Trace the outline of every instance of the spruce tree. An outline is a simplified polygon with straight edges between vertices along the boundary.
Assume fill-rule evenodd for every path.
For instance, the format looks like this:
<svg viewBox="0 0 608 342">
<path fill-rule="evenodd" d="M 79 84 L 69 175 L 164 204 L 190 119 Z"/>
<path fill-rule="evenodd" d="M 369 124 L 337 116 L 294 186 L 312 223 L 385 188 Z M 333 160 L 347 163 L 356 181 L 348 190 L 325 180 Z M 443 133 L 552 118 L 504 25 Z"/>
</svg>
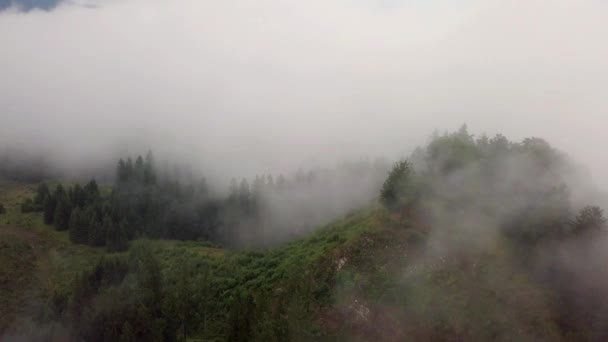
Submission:
<svg viewBox="0 0 608 342">
<path fill-rule="evenodd" d="M 122 183 L 127 181 L 128 179 L 128 174 L 127 170 L 126 165 L 123 159 L 121 158 L 118 163 L 116 171 L 116 176 L 117 182 Z"/>
<path fill-rule="evenodd" d="M 93 179 L 87 183 L 84 188 L 85 200 L 86 204 L 89 205 L 99 200 L 100 196 L 100 194 L 98 186 L 95 180 L 96 179 Z"/>
<path fill-rule="evenodd" d="M 34 202 L 37 206 L 42 207 L 46 198 L 50 196 L 50 193 L 48 185 L 46 183 L 42 183 L 38 185 L 37 192 L 35 197 Z"/>
<path fill-rule="evenodd" d="M 105 230 L 105 226 L 99 219 L 96 215 L 92 215 L 89 223 L 88 236 L 88 245 L 96 247 L 103 246 L 105 243 L 106 235 Z"/>
<path fill-rule="evenodd" d="M 88 227 L 90 220 L 88 214 L 91 212 L 86 212 L 81 209 L 77 207 L 72 211 L 70 216 L 69 227 L 69 234 L 70 240 L 74 243 L 88 244 L 88 237 L 89 233 L 88 231 Z"/>
<path fill-rule="evenodd" d="M 409 193 L 411 189 L 408 189 L 410 179 L 413 172 L 409 165 L 409 163 L 405 161 L 400 161 L 395 163 L 383 185 L 381 191 L 380 198 L 383 205 L 390 209 L 395 209 L 406 201 L 410 199 Z"/>
<path fill-rule="evenodd" d="M 146 156 L 144 164 L 144 183 L 148 185 L 156 184 L 156 179 L 155 166 L 153 156 L 151 151 L 149 151 Z"/>
<path fill-rule="evenodd" d="M 72 210 L 71 205 L 68 198 L 64 195 L 65 196 L 61 196 L 57 199 L 57 203 L 54 215 L 54 220 L 55 228 L 60 231 L 67 230 L 69 226 L 70 215 Z"/>
<path fill-rule="evenodd" d="M 137 181 L 139 183 L 144 183 L 145 181 L 145 168 L 144 161 L 141 155 L 139 155 L 136 159 L 134 167 L 134 177 Z"/>
<path fill-rule="evenodd" d="M 248 212 L 251 196 L 250 188 L 247 179 L 243 178 L 240 185 L 239 190 L 239 202 L 240 206 L 243 211 Z"/>
<path fill-rule="evenodd" d="M 132 159 L 129 156 L 125 165 L 125 170 L 127 181 L 129 181 L 133 180 L 134 174 L 134 167 Z"/>
<path fill-rule="evenodd" d="M 57 205 L 55 197 L 51 195 L 49 195 L 45 200 L 43 206 L 43 215 L 44 223 L 48 225 L 50 225 L 54 223 L 54 217 L 56 209 L 56 205 Z"/>
<path fill-rule="evenodd" d="M 106 243 L 106 249 L 110 252 L 118 252 L 127 250 L 128 246 L 127 229 L 126 221 L 123 221 L 118 225 L 112 222 L 106 227 L 107 234 Z"/>
</svg>

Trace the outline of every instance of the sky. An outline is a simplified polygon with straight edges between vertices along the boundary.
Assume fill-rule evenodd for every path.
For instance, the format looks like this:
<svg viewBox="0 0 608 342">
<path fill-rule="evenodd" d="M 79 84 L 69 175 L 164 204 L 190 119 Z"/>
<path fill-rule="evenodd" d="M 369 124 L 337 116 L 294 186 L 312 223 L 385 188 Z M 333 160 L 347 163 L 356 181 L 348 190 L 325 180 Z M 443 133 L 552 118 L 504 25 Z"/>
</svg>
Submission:
<svg viewBox="0 0 608 342">
<path fill-rule="evenodd" d="M 427 141 L 433 130 L 456 130 L 463 122 L 476 135 L 502 133 L 515 140 L 539 135 L 589 167 L 595 182 L 608 186 L 608 154 L 604 152 L 606 126 L 608 122 L 608 2 L 601 0 L 457 1 L 435 0 L 234 0 L 212 1 L 188 0 L 131 0 L 81 1 L 15 0 L 10 7 L 6 0 L 0 2 L 0 144 L 28 151 L 43 150 L 65 162 L 84 162 L 102 155 L 111 157 L 119 153 L 144 153 L 150 147 L 158 154 L 187 159 L 219 173 L 245 174 L 281 171 L 352 158 L 383 156 L 395 159 Z"/>
</svg>

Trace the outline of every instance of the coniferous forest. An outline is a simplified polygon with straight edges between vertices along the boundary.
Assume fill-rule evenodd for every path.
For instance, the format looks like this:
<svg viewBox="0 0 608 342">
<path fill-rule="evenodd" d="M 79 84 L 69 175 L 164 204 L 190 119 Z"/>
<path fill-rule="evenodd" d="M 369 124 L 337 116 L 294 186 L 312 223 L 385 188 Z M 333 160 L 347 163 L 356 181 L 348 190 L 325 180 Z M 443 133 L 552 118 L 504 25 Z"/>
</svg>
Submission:
<svg viewBox="0 0 608 342">
<path fill-rule="evenodd" d="M 335 173 L 299 172 L 296 178 L 263 176 L 232 182 L 223 194 L 202 177 L 193 183 L 159 171 L 152 156 L 119 159 L 112 184 L 98 184 L 94 179 L 82 184 L 50 180 L 30 185 L 30 194 L 1 214 L 8 220 L 30 218 L 29 229 L 48 240 L 48 251 L 72 260 L 63 266 L 48 265 L 63 277 L 53 288 L 42 289 L 38 307 L 28 314 L 30 323 L 39 327 L 40 335 L 27 333 L 28 338 L 67 337 L 88 341 L 205 339 L 237 341 L 308 340 L 341 338 L 370 340 L 405 339 L 416 334 L 434 340 L 447 340 L 457 335 L 465 339 L 484 340 L 490 337 L 576 341 L 598 340 L 607 333 L 601 322 L 606 301 L 593 269 L 602 263 L 602 242 L 607 238 L 605 213 L 595 203 L 575 204 L 573 195 L 577 169 L 566 156 L 538 137 L 513 142 L 501 135 L 473 137 L 464 125 L 458 132 L 435 135 L 427 146 L 417 148 L 409 157 L 388 168 L 381 162 L 344 163 Z M 377 171 L 385 176 L 373 185 L 377 192 L 356 210 L 343 213 L 331 224 L 272 239 L 272 234 L 290 230 L 295 223 L 273 219 L 276 205 L 303 195 L 297 191 L 314 188 L 316 181 L 331 192 L 341 187 L 328 187 L 327 180 L 338 175 L 372 182 Z M 468 308 L 481 306 L 488 310 L 484 325 Z M 412 325 L 400 328 L 397 322 L 408 317 Z M 55 246 L 63 235 L 69 241 L 59 249 Z M 594 292 L 587 292 L 589 279 L 595 279 Z M 378 329 L 377 324 L 387 324 L 389 329 Z M 318 202 L 315 195 L 306 200 Z"/>
<path fill-rule="evenodd" d="M 608 160 L 606 156 L 608 117 L 608 0 L 483 1 L 367 0 L 349 1 L 47 0 L 0 0 L 0 342 L 305 342 L 480 342 L 608 342 Z"/>
</svg>

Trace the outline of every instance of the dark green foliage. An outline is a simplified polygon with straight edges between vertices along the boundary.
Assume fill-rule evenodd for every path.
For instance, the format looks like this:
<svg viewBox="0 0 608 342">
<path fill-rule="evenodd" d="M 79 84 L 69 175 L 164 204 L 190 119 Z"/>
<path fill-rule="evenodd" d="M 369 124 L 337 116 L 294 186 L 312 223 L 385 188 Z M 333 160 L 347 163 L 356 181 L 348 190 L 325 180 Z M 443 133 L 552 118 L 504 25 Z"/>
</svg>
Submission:
<svg viewBox="0 0 608 342">
<path fill-rule="evenodd" d="M 74 285 L 73 294 L 70 300 L 70 318 L 74 321 L 76 338 L 80 340 L 93 341 L 170 341 L 175 340 L 175 332 L 173 326 L 169 325 L 161 304 L 164 300 L 165 293 L 162 287 L 162 279 L 159 262 L 149 248 L 146 243 L 138 243 L 127 258 L 122 257 L 101 260 L 93 270 L 80 276 Z"/>
<path fill-rule="evenodd" d="M 126 165 L 123 159 L 120 159 L 117 166 L 116 174 L 116 178 L 118 182 L 125 182 L 128 180 L 129 176 L 127 172 Z"/>
<path fill-rule="evenodd" d="M 246 292 L 241 292 L 233 299 L 229 319 L 229 328 L 230 334 L 228 337 L 228 341 L 245 342 L 251 340 L 252 330 L 252 324 L 254 305 L 252 296 Z"/>
<path fill-rule="evenodd" d="M 105 245 L 107 233 L 105 229 L 106 227 L 97 215 L 98 214 L 93 214 L 95 215 L 91 215 L 91 219 L 89 223 L 88 238 L 87 242 L 90 246 L 99 247 Z"/>
<path fill-rule="evenodd" d="M 251 194 L 249 185 L 247 180 L 243 179 L 240 184 L 239 191 L 239 204 L 243 210 L 245 212 L 249 212 L 250 206 Z"/>
<path fill-rule="evenodd" d="M 48 186 L 46 183 L 42 183 L 38 186 L 34 200 L 35 205 L 41 208 L 42 208 L 46 199 L 51 196 L 51 194 Z"/>
<path fill-rule="evenodd" d="M 580 210 L 573 222 L 571 224 L 573 234 L 582 234 L 586 232 L 593 231 L 600 231 L 605 230 L 606 226 L 606 218 L 604 217 L 603 210 L 596 206 L 586 206 Z"/>
<path fill-rule="evenodd" d="M 380 194 L 381 201 L 387 208 L 394 209 L 403 206 L 409 205 L 416 199 L 416 195 L 413 182 L 414 173 L 408 162 L 404 161 L 399 161 L 394 165 L 382 187 Z"/>
<path fill-rule="evenodd" d="M 66 195 L 58 196 L 56 208 L 53 216 L 54 218 L 54 224 L 56 229 L 60 231 L 68 230 L 69 226 L 70 216 L 71 216 L 72 206 L 69 199 Z"/>
<path fill-rule="evenodd" d="M 149 185 L 151 185 L 156 184 L 157 180 L 157 176 L 156 175 L 154 159 L 151 151 L 149 151 L 146 156 L 145 162 L 144 165 L 144 170 L 143 174 L 144 178 L 144 184 Z"/>
<path fill-rule="evenodd" d="M 51 194 L 46 184 L 41 184 L 38 188 L 36 199 L 32 202 L 25 202 L 24 205 L 35 204 L 40 198 L 44 198 L 40 207 L 43 212 L 43 220 L 45 224 L 54 224 L 57 230 L 70 230 L 70 237 L 72 241 L 85 244 L 90 243 L 96 246 L 102 245 L 105 241 L 105 232 L 101 229 L 90 229 L 91 226 L 100 227 L 103 215 L 109 209 L 104 209 L 103 200 L 96 182 L 94 179 L 86 184 L 84 188 L 77 184 L 72 187 L 65 189 L 60 183 Z M 74 215 L 73 212 L 78 209 Z"/>
<path fill-rule="evenodd" d="M 55 195 L 50 195 L 44 200 L 43 207 L 43 219 L 45 224 L 49 225 L 54 223 L 54 219 L 56 208 L 57 203 Z"/>
<path fill-rule="evenodd" d="M 568 229 L 568 224 L 570 216 L 570 209 L 569 194 L 565 186 L 551 188 L 547 192 L 534 194 L 532 203 L 516 212 L 502 224 L 502 228 L 506 235 L 516 239 L 521 242 L 535 243 L 550 238 L 556 238 L 566 233 Z"/>
<path fill-rule="evenodd" d="M 464 124 L 457 132 L 434 136 L 428 146 L 415 149 L 411 159 L 416 165 L 396 164 L 385 182 L 381 192 L 381 201 L 388 208 L 405 210 L 413 203 L 406 198 L 423 199 L 424 204 L 436 211 L 425 216 L 426 221 L 447 221 L 451 225 L 468 216 L 474 216 L 475 221 L 484 220 L 497 221 L 502 232 L 509 237 L 520 242 L 533 243 L 562 236 L 570 230 L 571 208 L 569 190 L 565 187 L 564 170 L 572 169 L 565 159 L 544 140 L 537 138 L 526 138 L 521 143 L 512 142 L 500 134 L 490 139 L 486 136 L 474 139 Z M 410 189 L 410 196 L 403 194 L 408 192 L 399 189 Z M 418 207 L 418 214 L 426 208 Z M 414 177 L 412 169 L 418 170 Z"/>
<path fill-rule="evenodd" d="M 137 340 L 136 336 L 131 325 L 129 322 L 125 322 L 122 327 L 120 337 L 118 341 L 121 342 L 136 342 Z"/>
<path fill-rule="evenodd" d="M 21 212 L 24 213 L 37 212 L 44 211 L 44 203 L 51 195 L 48 187 L 45 183 L 41 183 L 37 188 L 36 194 L 34 199 L 28 198 L 22 202 L 21 207 Z"/>
<path fill-rule="evenodd" d="M 89 227 L 91 220 L 92 214 L 90 210 L 84 211 L 77 206 L 71 213 L 69 224 L 69 234 L 70 240 L 74 243 L 86 244 L 89 243 Z"/>
<path fill-rule="evenodd" d="M 28 213 L 33 212 L 40 211 L 41 207 L 37 206 L 32 199 L 28 198 L 21 204 L 21 212 L 24 213 Z"/>
<path fill-rule="evenodd" d="M 435 138 L 427 147 L 427 161 L 431 173 L 437 175 L 444 175 L 464 167 L 468 164 L 478 159 L 480 156 L 479 152 L 471 135 L 469 135 L 466 125 L 463 125 L 458 132 L 451 134 Z"/>
<path fill-rule="evenodd" d="M 0 203 L 0 215 L 5 214 L 6 212 L 6 210 L 2 203 Z"/>
<path fill-rule="evenodd" d="M 110 252 L 119 252 L 127 250 L 128 246 L 127 226 L 125 221 L 123 221 L 119 224 L 114 223 L 108 216 L 104 220 L 103 228 L 106 233 L 106 249 Z"/>
<path fill-rule="evenodd" d="M 127 176 L 127 180 L 129 181 L 134 180 L 134 166 L 131 157 L 128 157 L 126 162 L 125 165 L 125 173 Z"/>
<path fill-rule="evenodd" d="M 145 168 L 143 158 L 139 155 L 136 159 L 134 167 L 134 177 L 138 183 L 144 183 L 144 178 Z"/>
</svg>

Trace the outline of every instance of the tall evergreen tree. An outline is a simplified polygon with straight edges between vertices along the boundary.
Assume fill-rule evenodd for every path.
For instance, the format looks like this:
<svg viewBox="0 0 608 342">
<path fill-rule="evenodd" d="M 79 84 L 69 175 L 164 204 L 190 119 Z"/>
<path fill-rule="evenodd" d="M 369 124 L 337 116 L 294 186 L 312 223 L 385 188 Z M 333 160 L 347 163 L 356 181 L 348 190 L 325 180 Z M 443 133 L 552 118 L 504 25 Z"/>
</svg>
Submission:
<svg viewBox="0 0 608 342">
<path fill-rule="evenodd" d="M 104 227 L 106 230 L 107 237 L 106 240 L 106 249 L 110 252 L 117 252 L 124 251 L 128 248 L 127 225 L 126 221 L 123 219 L 120 224 L 116 224 L 110 221 L 108 222 L 104 221 Z"/>
<path fill-rule="evenodd" d="M 137 181 L 139 183 L 144 183 L 145 179 L 145 168 L 144 161 L 141 155 L 138 155 L 135 162 L 134 167 L 134 177 Z"/>
<path fill-rule="evenodd" d="M 95 180 L 96 179 L 92 179 L 85 185 L 84 189 L 86 204 L 90 205 L 98 201 L 100 197 L 100 194 L 98 186 Z"/>
<path fill-rule="evenodd" d="M 116 171 L 116 178 L 119 183 L 128 181 L 128 174 L 126 164 L 122 158 L 121 158 L 118 163 Z"/>
<path fill-rule="evenodd" d="M 150 150 L 146 156 L 144 164 L 144 184 L 149 185 L 153 185 L 157 183 L 156 168 L 153 156 L 151 151 Z"/>
<path fill-rule="evenodd" d="M 239 196 L 239 189 L 236 178 L 232 178 L 230 184 L 228 202 L 235 205 L 238 200 Z"/>
<path fill-rule="evenodd" d="M 89 223 L 88 238 L 88 244 L 95 247 L 104 246 L 106 238 L 105 225 L 99 219 L 96 215 L 92 215 Z"/>
<path fill-rule="evenodd" d="M 65 195 L 57 197 L 57 203 L 54 215 L 54 220 L 55 228 L 60 231 L 67 230 L 69 227 L 69 222 L 72 209 L 69 198 Z"/>
<path fill-rule="evenodd" d="M 77 208 L 83 209 L 86 203 L 86 196 L 84 191 L 82 187 L 78 184 L 77 184 L 72 188 L 70 190 L 70 200 L 74 207 L 79 207 Z"/>
<path fill-rule="evenodd" d="M 48 186 L 46 183 L 42 183 L 38 185 L 37 192 L 34 201 L 34 203 L 38 206 L 42 207 L 46 198 L 50 196 L 50 191 Z"/>
<path fill-rule="evenodd" d="M 134 173 L 134 167 L 132 159 L 129 156 L 125 165 L 125 169 L 126 175 L 127 180 L 130 181 L 133 179 Z"/>
<path fill-rule="evenodd" d="M 71 242 L 76 243 L 87 244 L 89 235 L 90 211 L 84 211 L 78 207 L 74 207 L 76 208 L 71 212 L 69 224 L 69 235 Z"/>
<path fill-rule="evenodd" d="M 381 201 L 387 208 L 394 209 L 412 199 L 411 193 L 413 189 L 410 182 L 413 171 L 410 166 L 406 161 L 398 161 L 394 166 L 382 187 L 380 197 Z"/>
<path fill-rule="evenodd" d="M 240 184 L 239 191 L 239 203 L 241 210 L 245 213 L 249 213 L 251 196 L 250 188 L 247 179 L 243 178 Z"/>
</svg>

